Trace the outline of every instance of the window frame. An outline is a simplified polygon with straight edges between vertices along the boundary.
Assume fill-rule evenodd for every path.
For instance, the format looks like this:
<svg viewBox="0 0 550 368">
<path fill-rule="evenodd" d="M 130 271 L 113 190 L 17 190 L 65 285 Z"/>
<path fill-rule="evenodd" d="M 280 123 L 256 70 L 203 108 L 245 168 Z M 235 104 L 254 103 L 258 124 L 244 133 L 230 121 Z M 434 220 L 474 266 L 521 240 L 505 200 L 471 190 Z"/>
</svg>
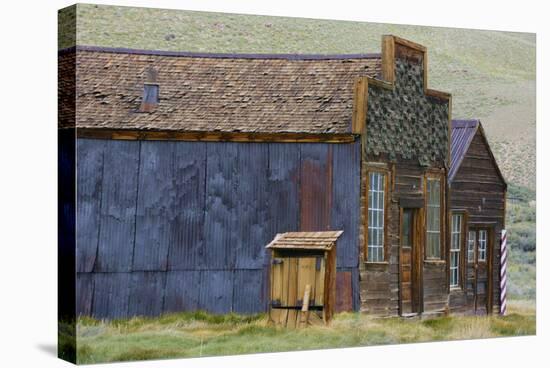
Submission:
<svg viewBox="0 0 550 368">
<path fill-rule="evenodd" d="M 446 216 L 446 204 L 445 200 L 446 196 L 446 187 L 445 174 L 438 172 L 426 172 L 424 179 L 424 186 L 425 214 L 424 225 L 425 229 L 424 234 L 425 239 L 424 244 L 424 261 L 438 263 L 446 262 L 446 249 L 445 245 L 446 241 L 446 234 L 445 230 L 446 222 L 445 220 Z M 428 214 L 429 210 L 428 203 L 428 182 L 431 180 L 438 180 L 440 184 L 439 213 L 439 257 L 434 257 L 428 256 Z"/>
<path fill-rule="evenodd" d="M 476 257 L 477 237 L 477 231 L 475 230 L 468 230 L 467 250 L 467 263 L 470 264 L 474 264 L 475 262 Z M 474 233 L 474 237 L 471 244 L 471 241 L 470 234 Z M 470 253 L 470 244 L 474 245 L 473 246 Z M 471 253 L 472 257 L 470 259 L 470 255 Z"/>
<path fill-rule="evenodd" d="M 364 233 L 365 231 L 364 240 L 364 262 L 368 264 L 388 264 L 388 237 L 387 233 L 389 198 L 390 178 L 391 172 L 389 169 L 377 167 L 367 167 L 366 172 L 365 199 L 365 218 Z M 384 207 L 383 220 L 384 221 L 382 238 L 383 240 L 383 248 L 382 246 L 383 255 L 382 260 L 369 261 L 369 210 L 370 174 L 372 173 L 376 173 L 384 175 L 383 185 L 384 183 L 384 198 L 383 203 Z"/>
<path fill-rule="evenodd" d="M 451 210 L 451 228 L 449 252 L 449 286 L 450 290 L 460 290 L 464 289 L 466 277 L 467 264 L 469 263 L 467 256 L 468 251 L 467 246 L 469 233 L 468 230 L 468 212 L 465 210 Z M 451 270 L 452 254 L 453 250 L 452 246 L 453 238 L 453 234 L 455 234 L 453 227 L 453 220 L 456 215 L 461 217 L 459 247 L 459 258 L 458 273 L 459 279 L 457 285 L 451 285 Z"/>
<path fill-rule="evenodd" d="M 485 263 L 487 262 L 487 257 L 489 241 L 489 231 L 486 229 L 479 229 L 478 231 L 477 229 L 478 236 L 477 234 L 477 262 L 480 263 L 480 262 Z M 481 242 L 481 238 L 478 234 L 485 233 L 485 238 L 483 239 L 484 243 L 483 255 L 483 259 L 480 259 L 480 255 L 481 247 L 480 248 Z"/>
<path fill-rule="evenodd" d="M 153 82 L 146 82 L 143 84 L 142 99 L 139 112 L 152 112 L 156 106 L 158 106 L 160 99 L 160 87 L 159 83 Z M 156 99 L 152 102 L 147 100 L 148 92 L 148 88 L 156 89 L 155 94 Z"/>
</svg>

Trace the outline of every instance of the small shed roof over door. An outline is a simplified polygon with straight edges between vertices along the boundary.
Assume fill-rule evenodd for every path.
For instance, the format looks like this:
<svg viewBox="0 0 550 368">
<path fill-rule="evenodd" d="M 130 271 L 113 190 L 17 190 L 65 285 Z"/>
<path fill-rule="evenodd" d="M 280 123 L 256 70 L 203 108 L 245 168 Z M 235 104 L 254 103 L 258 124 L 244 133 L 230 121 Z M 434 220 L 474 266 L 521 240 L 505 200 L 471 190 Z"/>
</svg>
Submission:
<svg viewBox="0 0 550 368">
<path fill-rule="evenodd" d="M 321 231 L 319 232 L 290 232 L 277 234 L 273 241 L 265 247 L 269 249 L 299 249 L 320 250 L 324 251 L 332 249 L 338 239 L 343 232 L 344 231 Z"/>
</svg>

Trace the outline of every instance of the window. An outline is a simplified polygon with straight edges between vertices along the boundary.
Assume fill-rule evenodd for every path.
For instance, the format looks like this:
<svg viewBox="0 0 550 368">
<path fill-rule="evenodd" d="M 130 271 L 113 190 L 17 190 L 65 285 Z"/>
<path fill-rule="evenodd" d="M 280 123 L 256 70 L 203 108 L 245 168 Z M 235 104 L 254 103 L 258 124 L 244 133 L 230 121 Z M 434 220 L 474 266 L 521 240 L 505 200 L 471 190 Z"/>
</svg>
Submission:
<svg viewBox="0 0 550 368">
<path fill-rule="evenodd" d="M 480 230 L 479 232 L 478 247 L 478 261 L 486 261 L 487 243 L 487 231 L 485 230 Z"/>
<path fill-rule="evenodd" d="M 413 213 L 411 209 L 404 209 L 402 215 L 401 238 L 401 243 L 402 247 L 410 248 L 412 245 L 412 221 Z"/>
<path fill-rule="evenodd" d="M 460 257 L 462 221 L 462 214 L 453 214 L 452 217 L 451 245 L 450 262 L 450 286 L 455 287 L 459 286 L 460 278 Z"/>
<path fill-rule="evenodd" d="M 384 173 L 378 172 L 370 172 L 369 175 L 368 202 L 368 214 L 367 257 L 367 262 L 380 262 L 384 261 L 384 228 L 385 194 L 386 178 Z"/>
<path fill-rule="evenodd" d="M 144 84 L 143 97 L 140 109 L 143 112 L 149 112 L 153 111 L 154 107 L 159 104 L 159 85 L 151 83 Z"/>
<path fill-rule="evenodd" d="M 145 84 L 144 87 L 143 101 L 146 103 L 153 104 L 158 104 L 159 98 L 159 85 L 155 84 Z"/>
<path fill-rule="evenodd" d="M 468 234 L 468 241 L 467 258 L 468 262 L 474 262 L 475 251 L 476 233 L 475 231 L 469 231 Z"/>
<path fill-rule="evenodd" d="M 427 242 L 426 257 L 430 259 L 440 259 L 441 255 L 441 222 L 441 187 L 440 180 L 429 178 L 427 181 Z"/>
</svg>

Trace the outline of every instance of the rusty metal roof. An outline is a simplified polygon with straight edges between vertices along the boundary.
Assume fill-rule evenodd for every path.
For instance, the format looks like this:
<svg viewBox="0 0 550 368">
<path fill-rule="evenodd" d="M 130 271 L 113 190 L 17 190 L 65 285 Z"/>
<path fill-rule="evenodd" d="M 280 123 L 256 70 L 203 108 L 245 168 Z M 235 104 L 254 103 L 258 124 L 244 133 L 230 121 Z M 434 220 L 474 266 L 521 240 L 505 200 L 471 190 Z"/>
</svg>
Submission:
<svg viewBox="0 0 550 368">
<path fill-rule="evenodd" d="M 452 120 L 451 139 L 451 162 L 448 177 L 449 181 L 452 181 L 458 170 L 476 133 L 481 121 L 472 119 L 473 120 Z"/>
<path fill-rule="evenodd" d="M 317 232 L 290 232 L 277 234 L 272 242 L 267 245 L 266 248 L 285 249 L 300 249 L 323 250 L 330 250 L 335 245 L 337 240 L 344 231 L 319 231 Z"/>
</svg>

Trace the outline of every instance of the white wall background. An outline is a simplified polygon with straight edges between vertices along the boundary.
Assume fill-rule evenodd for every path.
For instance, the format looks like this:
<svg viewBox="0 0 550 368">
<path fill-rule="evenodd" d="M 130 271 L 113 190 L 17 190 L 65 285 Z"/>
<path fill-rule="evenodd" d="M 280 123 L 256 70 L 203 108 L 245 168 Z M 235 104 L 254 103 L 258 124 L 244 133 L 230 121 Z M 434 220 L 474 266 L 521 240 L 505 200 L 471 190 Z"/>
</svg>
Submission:
<svg viewBox="0 0 550 368">
<path fill-rule="evenodd" d="M 0 133 L 0 365 L 5 367 L 24 366 L 56 367 L 69 365 L 55 358 L 56 334 L 56 225 L 56 186 L 57 38 L 57 9 L 72 4 L 72 0 L 20 1 L 10 0 L 0 4 L 1 50 Z M 427 25 L 537 32 L 537 86 L 538 184 L 538 300 L 537 337 L 525 337 L 443 343 L 432 343 L 332 350 L 134 363 L 126 363 L 119 366 L 146 367 L 237 367 L 288 367 L 297 365 L 318 367 L 350 365 L 375 367 L 380 364 L 432 367 L 458 367 L 467 364 L 501 367 L 543 366 L 549 344 L 548 293 L 540 286 L 545 282 L 547 291 L 549 283 L 548 234 L 542 230 L 549 216 L 544 213 L 548 206 L 548 192 L 544 190 L 549 177 L 545 160 L 550 158 L 546 120 L 548 109 L 543 102 L 549 99 L 548 83 L 550 26 L 543 1 L 430 1 L 391 0 L 387 1 L 315 1 L 281 0 L 266 2 L 249 0 L 127 1 L 94 1 L 99 3 L 225 12 Z"/>
</svg>

